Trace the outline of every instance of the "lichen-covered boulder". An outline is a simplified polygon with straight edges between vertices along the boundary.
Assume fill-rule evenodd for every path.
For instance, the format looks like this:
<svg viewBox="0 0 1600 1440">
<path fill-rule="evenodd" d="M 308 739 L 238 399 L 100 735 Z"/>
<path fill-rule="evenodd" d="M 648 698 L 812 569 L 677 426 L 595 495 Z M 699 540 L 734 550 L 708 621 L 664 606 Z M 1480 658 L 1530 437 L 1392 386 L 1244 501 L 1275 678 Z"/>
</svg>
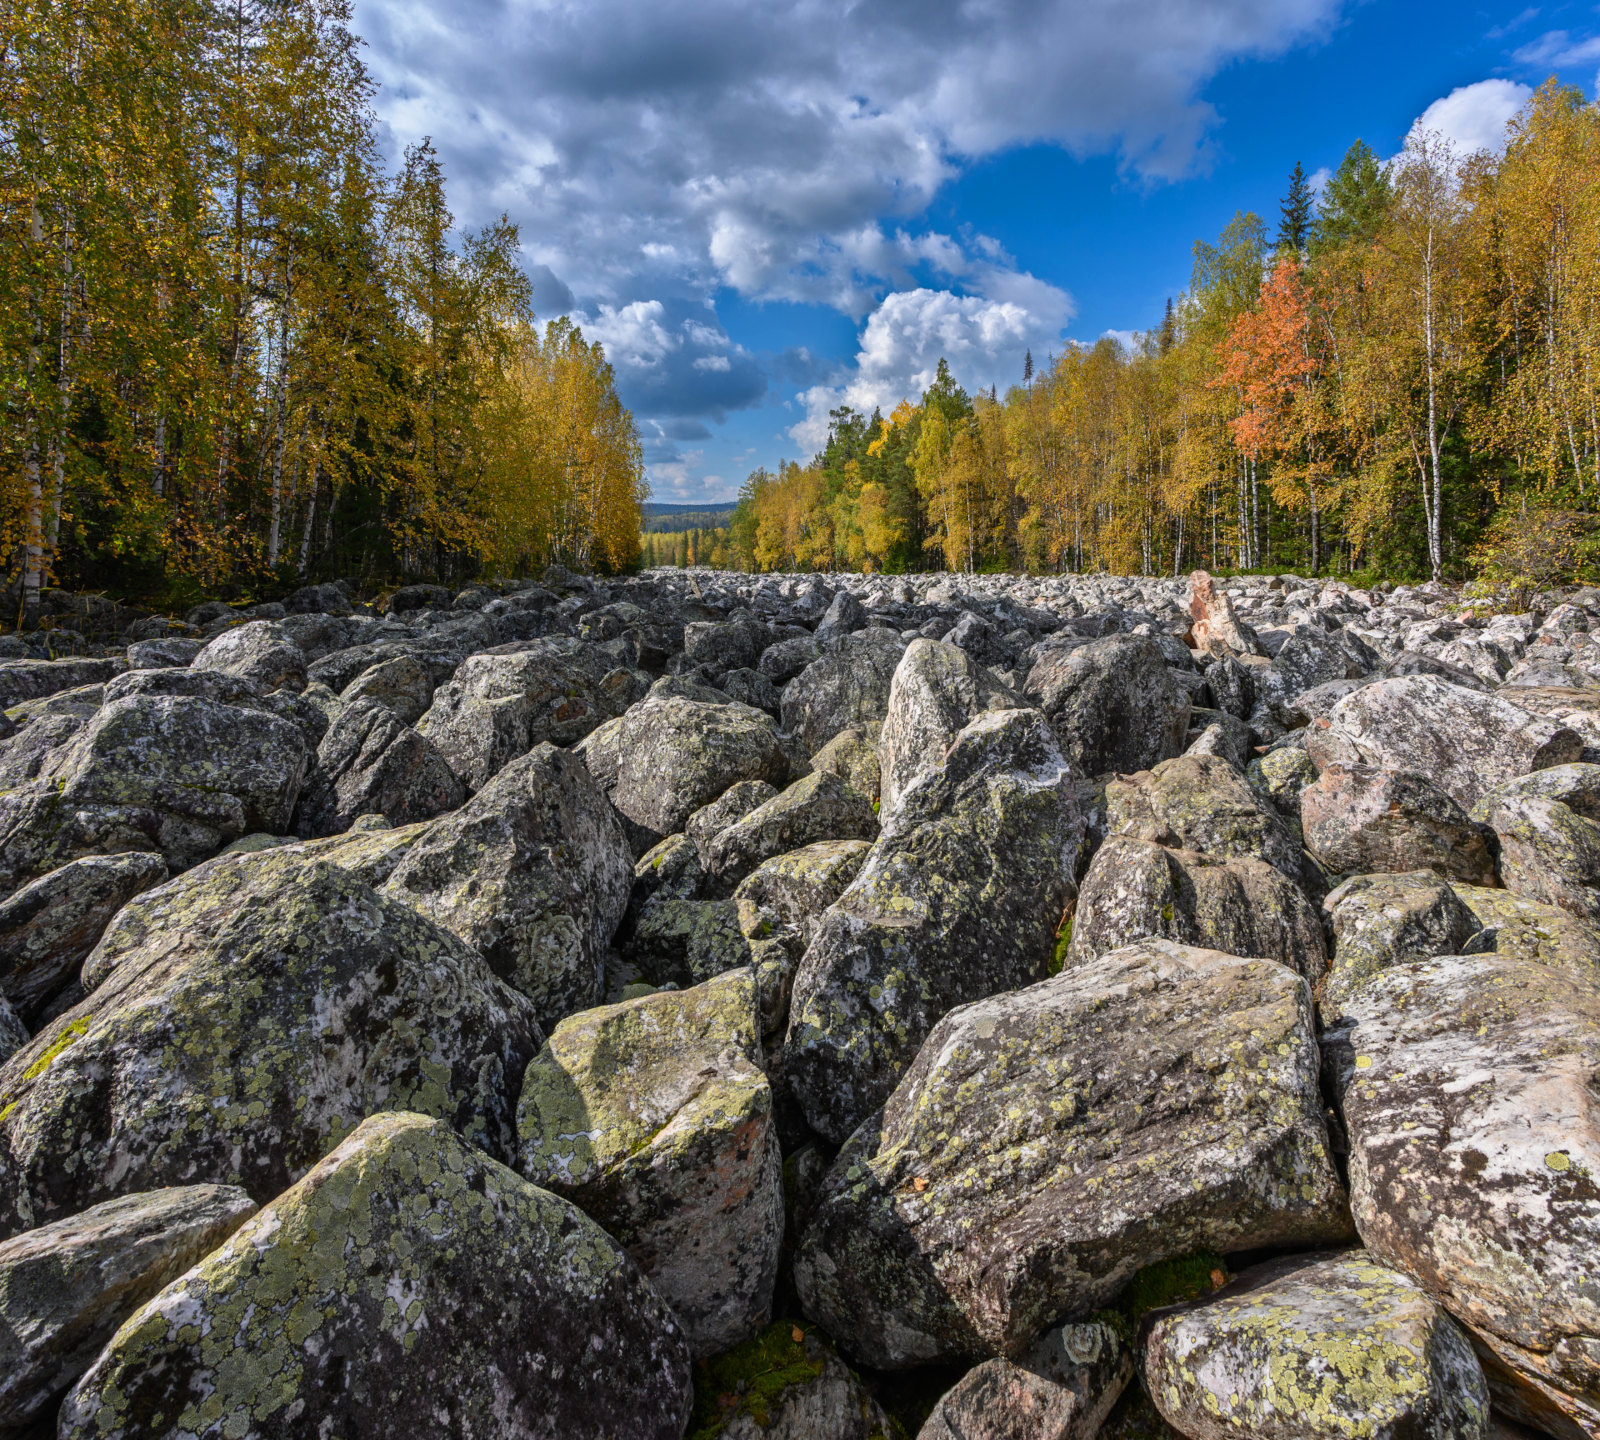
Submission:
<svg viewBox="0 0 1600 1440">
<path fill-rule="evenodd" d="M 784 731 L 797 735 L 808 753 L 813 754 L 848 727 L 884 720 L 893 676 L 906 646 L 894 632 L 870 629 L 858 634 L 835 634 L 825 642 L 821 656 L 788 682 L 781 695 L 781 720 Z"/>
<path fill-rule="evenodd" d="M 1247 781 L 1286 818 L 1298 822 L 1300 815 L 1300 800 L 1305 788 L 1316 780 L 1318 773 L 1303 744 L 1286 744 L 1252 760 L 1246 768 Z"/>
<path fill-rule="evenodd" d="M 87 685 L 104 683 L 128 668 L 123 658 L 91 658 L 85 657 L 54 660 L 0 660 L 0 711 L 8 710 L 22 702 L 41 698 Z"/>
<path fill-rule="evenodd" d="M 795 1280 L 806 1312 L 866 1364 L 894 1368 L 953 1358 L 1020 1354 L 1052 1320 L 1103 1307 L 1143 1266 L 1206 1247 L 1221 1252 L 1347 1240 L 1350 1214 L 1329 1153 L 1318 1081 L 1319 1058 L 1308 986 L 1282 965 L 1152 941 L 1117 952 L 1039 984 L 962 1007 L 942 1019 L 883 1110 L 848 1139 L 831 1170 L 795 1256 Z"/>
<path fill-rule="evenodd" d="M 435 687 L 449 680 L 466 655 L 457 639 L 438 632 L 416 639 L 399 639 L 358 644 L 335 650 L 313 661 L 308 670 L 308 683 L 324 685 L 338 695 L 372 667 L 400 658 L 410 658 L 425 666 Z"/>
<path fill-rule="evenodd" d="M 26 1046 L 31 1037 L 27 1027 L 7 1000 L 0 995 L 0 1065 Z"/>
<path fill-rule="evenodd" d="M 644 911 L 655 898 L 699 900 L 705 876 L 698 852 L 688 835 L 672 835 L 650 850 L 634 864 L 632 885 L 623 928 L 630 934 Z"/>
<path fill-rule="evenodd" d="M 167 866 L 161 856 L 146 851 L 84 858 L 55 869 L 0 903 L 0 994 L 25 1021 L 32 1022 L 56 993 L 69 984 L 117 911 L 132 898 L 167 878 Z"/>
<path fill-rule="evenodd" d="M 810 635 L 800 635 L 770 644 L 762 653 L 757 666 L 760 673 L 777 686 L 784 685 L 822 655 L 820 643 Z"/>
<path fill-rule="evenodd" d="M 1219 711 L 1191 711 L 1192 724 L 1207 721 L 1198 736 L 1192 740 L 1183 753 L 1192 756 L 1216 756 L 1226 760 L 1242 773 L 1246 770 L 1252 756 L 1253 733 L 1246 722 Z"/>
<path fill-rule="evenodd" d="M 776 686 L 757 670 L 746 667 L 726 671 L 719 678 L 719 687 L 730 699 L 749 705 L 777 718 L 781 712 L 781 695 Z"/>
<path fill-rule="evenodd" d="M 130 696 L 107 703 L 81 732 L 49 756 L 34 782 L 0 797 L 0 889 L 7 889 L 86 854 L 155 849 L 175 868 L 187 868 L 237 837 L 252 832 L 285 833 L 312 754 L 298 725 L 256 709 L 226 705 L 195 696 Z"/>
<path fill-rule="evenodd" d="M 435 692 L 430 707 L 417 723 L 417 730 L 437 748 L 470 791 L 476 791 L 509 762 L 545 741 L 566 747 L 586 736 L 614 713 L 600 690 L 598 679 L 584 663 L 575 643 L 538 639 L 507 653 L 471 654 Z"/>
<path fill-rule="evenodd" d="M 304 689 L 307 679 L 307 655 L 276 621 L 255 620 L 225 631 L 212 640 L 194 656 L 190 667 L 197 671 L 219 670 L 257 684 L 263 691 L 283 688 Z"/>
<path fill-rule="evenodd" d="M 1016 1361 L 1000 1358 L 983 1361 L 941 1398 L 918 1433 L 917 1440 L 1094 1440 L 1133 1372 L 1133 1356 L 1110 1324 L 1093 1321 L 1060 1326 L 1048 1332 Z"/>
<path fill-rule="evenodd" d="M 364 698 L 373 700 L 391 709 L 404 725 L 414 726 L 430 707 L 436 686 L 433 671 L 414 655 L 405 654 L 392 657 L 366 669 L 341 692 L 341 699 L 348 703 Z"/>
<path fill-rule="evenodd" d="M 1506 888 L 1518 896 L 1551 905 L 1591 919 L 1600 919 L 1600 825 L 1557 799 L 1523 795 L 1498 796 L 1488 807 L 1488 820 L 1500 843 L 1500 874 Z"/>
<path fill-rule="evenodd" d="M 714 893 L 727 894 L 765 860 L 820 842 L 875 839 L 879 823 L 867 798 L 832 773 L 816 772 L 794 783 L 717 834 L 705 850 L 706 871 Z"/>
<path fill-rule="evenodd" d="M 855 878 L 872 847 L 864 840 L 823 841 L 777 856 L 763 863 L 736 888 L 733 898 L 739 929 L 749 946 L 750 963 L 755 974 L 764 1035 L 782 1030 L 787 1023 L 793 977 L 823 915 Z"/>
<path fill-rule="evenodd" d="M 378 889 L 385 883 L 408 851 L 428 828 L 428 822 L 419 822 L 403 827 L 391 827 L 378 816 L 359 817 L 346 834 L 300 843 L 296 853 L 340 866 L 368 885 Z"/>
<path fill-rule="evenodd" d="M 1489 1354 L 1521 1405 L 1508 1413 L 1550 1429 L 1545 1410 L 1588 1435 L 1600 1428 L 1600 1298 L 1594 1279 L 1595 1238 L 1600 1229 L 1600 1098 L 1593 1080 L 1600 1068 L 1600 990 L 1591 973 L 1487 954 L 1431 958 L 1379 974 L 1352 997 L 1346 1008 L 1355 1021 L 1353 1066 L 1341 1100 L 1349 1132 L 1351 1202 L 1362 1239 L 1375 1256 L 1409 1274 L 1472 1330 Z"/>
<path fill-rule="evenodd" d="M 94 987 L 82 1002 L 47 1026 L 0 1070 L 0 1235 L 7 1236 L 115 1196 L 164 1185 L 209 1182 L 239 1185 L 262 1202 L 279 1193 L 375 1110 L 408 1109 L 443 1116 L 478 1144 L 509 1155 L 521 1070 L 542 1041 L 529 1002 L 498 980 L 474 951 L 405 906 L 379 895 L 337 866 L 309 860 L 288 848 L 218 859 L 133 900 L 118 914 L 84 968 Z"/>
<path fill-rule="evenodd" d="M 1451 886 L 1431 871 L 1353 876 L 1328 894 L 1322 905 L 1334 932 L 1334 953 L 1329 971 L 1318 990 L 1319 1011 L 1326 1023 L 1344 1014 L 1351 998 L 1374 977 L 1390 969 L 1436 955 L 1458 953 L 1484 926 Z"/>
<path fill-rule="evenodd" d="M 881 813 L 891 814 L 900 794 L 917 775 L 937 765 L 956 734 L 980 714 L 995 710 L 1022 708 L 1024 700 L 996 681 L 993 675 L 958 646 L 918 638 L 908 646 L 894 673 L 878 744 Z"/>
<path fill-rule="evenodd" d="M 1324 890 L 1323 875 L 1278 811 L 1258 795 L 1231 764 L 1217 756 L 1181 756 L 1139 773 L 1118 776 L 1106 784 L 1107 834 L 1120 834 L 1220 857 L 1248 857 L 1263 860 L 1294 880 L 1315 900 Z"/>
<path fill-rule="evenodd" d="M 362 697 L 345 704 L 330 725 L 318 748 L 317 761 L 307 781 L 295 814 L 295 831 L 306 839 L 344 833 L 360 815 L 378 814 L 400 827 L 428 819 L 462 805 L 468 792 L 440 753 L 424 737 L 404 723 L 394 710 L 374 699 Z"/>
<path fill-rule="evenodd" d="M 382 887 L 384 894 L 409 906 L 472 946 L 501 978 L 530 999 L 540 1023 L 547 1028 L 572 1012 L 599 1003 L 605 954 L 626 910 L 632 876 L 631 857 L 619 819 L 577 756 L 546 743 L 502 768 L 464 807 L 438 819 L 412 844 Z"/>
<path fill-rule="evenodd" d="M 748 912 L 750 921 L 740 920 L 746 930 L 764 928 L 766 934 L 779 930 L 793 930 L 809 942 L 825 911 L 837 901 L 859 872 L 872 847 L 866 840 L 848 839 L 817 842 L 779 855 L 763 862 L 737 887 L 733 897 L 742 917 Z"/>
<path fill-rule="evenodd" d="M 689 899 L 662 894 L 643 905 L 625 952 L 643 976 L 655 984 L 693 985 L 752 962 L 750 943 L 740 928 L 738 906 L 730 899 L 711 900 Z"/>
<path fill-rule="evenodd" d="M 1481 829 L 1446 792 L 1421 775 L 1378 767 L 1329 765 L 1300 795 L 1302 831 L 1307 850 L 1327 870 L 1335 874 L 1364 874 L 1432 869 L 1444 877 L 1472 884 L 1493 884 L 1496 864 Z"/>
<path fill-rule="evenodd" d="M 762 1071 L 753 976 L 740 969 L 688 990 L 661 992 L 575 1015 L 558 1026 L 526 1071 L 518 1111 L 518 1167 L 532 1182 L 574 1201 L 629 1250 L 677 1314 L 697 1355 L 711 1355 L 748 1339 L 767 1324 L 770 1314 L 784 1223 L 780 1157 L 768 1082 Z"/>
<path fill-rule="evenodd" d="M 38 776 L 42 768 L 53 759 L 58 748 L 65 745 L 85 727 L 92 715 L 75 710 L 71 713 L 41 714 L 14 731 L 6 731 L 0 741 L 0 793 L 21 787 Z"/>
<path fill-rule="evenodd" d="M 1066 964 L 1076 966 L 1142 939 L 1159 938 L 1240 956 L 1273 959 L 1290 967 L 1315 987 L 1327 966 L 1327 951 L 1320 918 L 1298 887 L 1272 866 L 1250 857 L 1220 858 L 1169 848 L 1126 836 L 1112 836 L 1098 850 L 1080 889 Z"/>
<path fill-rule="evenodd" d="M 767 628 L 745 611 L 726 621 L 693 621 L 684 627 L 684 654 L 688 660 L 721 671 L 755 666 L 771 639 Z"/>
<path fill-rule="evenodd" d="M 1043 978 L 1068 899 L 1082 831 L 1071 774 L 1049 727 L 1037 710 L 1010 710 L 985 714 L 960 731 L 941 764 L 912 783 L 851 886 L 823 917 L 795 978 L 783 1059 L 784 1078 L 814 1130 L 839 1143 L 888 1097 L 938 1018 L 955 1005 Z"/>
<path fill-rule="evenodd" d="M 224 1242 L 257 1211 L 256 1203 L 239 1188 L 200 1185 L 159 1189 L 104 1202 L 72 1217 L 33 1229 L 0 1245 L 0 1433 L 44 1418 L 52 1404 L 86 1371 L 130 1314 Z"/>
<path fill-rule="evenodd" d="M 1143 1351 L 1146 1381 L 1157 1407 L 1172 1424 L 1194 1440 L 1453 1440 L 1484 1440 L 1489 1426 L 1489 1396 L 1483 1373 L 1467 1335 L 1412 1279 L 1357 1251 L 1331 1257 L 1301 1256 L 1254 1267 L 1203 1302 L 1162 1316 L 1152 1327 Z"/>
<path fill-rule="evenodd" d="M 1025 682 L 1026 693 L 1040 703 L 1074 772 L 1088 777 L 1109 772 L 1144 770 L 1184 751 L 1191 707 L 1188 692 L 1172 677 L 1160 648 L 1152 637 L 1117 634 L 1072 649 L 1048 648 L 1034 665 Z"/>
<path fill-rule="evenodd" d="M 1418 674 L 1380 681 L 1355 691 L 1335 706 L 1328 717 L 1331 729 L 1365 764 L 1422 774 L 1469 811 L 1488 789 L 1527 773 L 1579 760 L 1583 742 L 1574 731 L 1521 709 L 1502 696 L 1464 688 L 1431 675 Z"/>
<path fill-rule="evenodd" d="M 685 823 L 684 834 L 693 845 L 702 865 L 707 859 L 711 842 L 725 830 L 780 793 L 776 787 L 763 781 L 742 781 L 729 787 L 723 794 L 694 812 Z"/>
<path fill-rule="evenodd" d="M 1600 972 L 1600 921 L 1516 895 L 1507 890 L 1457 885 L 1452 888 L 1458 900 L 1466 907 L 1479 934 L 1481 948 L 1505 956 L 1543 964 L 1565 965 Z M 1431 953 L 1458 953 L 1461 947 L 1442 946 Z"/>
<path fill-rule="evenodd" d="M 815 1328 L 782 1319 L 751 1340 L 722 1355 L 700 1361 L 695 1368 L 695 1407 L 689 1435 L 724 1440 L 900 1440 L 900 1434 L 862 1382 L 842 1363 L 823 1335 Z"/>
<path fill-rule="evenodd" d="M 557 1436 L 606 1436 L 621 1440 L 679 1440 L 690 1412 L 689 1357 L 675 1317 L 621 1249 L 581 1212 L 464 1143 L 444 1124 L 412 1113 L 374 1116 L 207 1259 L 138 1310 L 66 1400 L 59 1427 L 63 1440 L 125 1440 L 162 1433 L 214 1440 L 310 1440 L 329 1435 L 403 1435 L 420 1440 L 545 1440 Z"/>
<path fill-rule="evenodd" d="M 881 803 L 881 770 L 878 749 L 882 726 L 880 722 L 870 722 L 862 725 L 847 727 L 810 757 L 810 769 L 835 774 L 872 801 Z"/>
<path fill-rule="evenodd" d="M 628 825 L 636 854 L 641 854 L 666 836 L 683 831 L 689 816 L 741 781 L 755 780 L 777 785 L 786 779 L 789 766 L 772 719 L 761 711 L 737 703 L 709 704 L 667 695 L 652 695 L 588 739 L 577 750 Z"/>
<path fill-rule="evenodd" d="M 1472 809 L 1472 819 L 1487 822 L 1491 811 L 1497 802 L 1515 797 L 1533 800 L 1557 800 L 1587 820 L 1600 820 L 1600 765 L 1579 764 L 1557 765 L 1509 780 L 1487 791 Z"/>
</svg>

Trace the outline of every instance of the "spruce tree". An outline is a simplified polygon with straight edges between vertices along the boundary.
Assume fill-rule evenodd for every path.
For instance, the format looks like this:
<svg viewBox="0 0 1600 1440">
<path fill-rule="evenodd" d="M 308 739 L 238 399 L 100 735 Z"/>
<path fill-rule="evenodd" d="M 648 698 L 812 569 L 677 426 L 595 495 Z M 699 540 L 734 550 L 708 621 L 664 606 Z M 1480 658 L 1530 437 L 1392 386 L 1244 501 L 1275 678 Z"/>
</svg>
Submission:
<svg viewBox="0 0 1600 1440">
<path fill-rule="evenodd" d="M 1281 252 L 1303 258 L 1307 252 L 1311 233 L 1312 205 L 1312 192 L 1301 163 L 1297 161 L 1290 177 L 1289 190 L 1281 206 L 1281 216 L 1276 248 Z"/>
</svg>

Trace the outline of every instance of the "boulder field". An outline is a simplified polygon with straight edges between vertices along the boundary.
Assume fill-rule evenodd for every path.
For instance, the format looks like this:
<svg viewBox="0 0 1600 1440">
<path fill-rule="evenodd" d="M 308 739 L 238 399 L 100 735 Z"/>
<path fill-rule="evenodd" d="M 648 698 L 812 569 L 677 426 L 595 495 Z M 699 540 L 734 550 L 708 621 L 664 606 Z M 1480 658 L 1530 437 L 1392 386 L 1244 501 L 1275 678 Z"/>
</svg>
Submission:
<svg viewBox="0 0 1600 1440">
<path fill-rule="evenodd" d="M 749 575 L 692 570 L 597 581 L 553 567 L 539 582 L 407 587 L 368 605 L 341 581 L 247 608 L 213 602 L 94 643 L 75 636 L 0 637 L 0 1328 L 0 1439 L 125 1440 L 1467 1440 L 1600 1436 L 1600 591 L 1547 592 L 1518 614 L 1441 585 L 1371 588 L 1304 578 Z"/>
</svg>

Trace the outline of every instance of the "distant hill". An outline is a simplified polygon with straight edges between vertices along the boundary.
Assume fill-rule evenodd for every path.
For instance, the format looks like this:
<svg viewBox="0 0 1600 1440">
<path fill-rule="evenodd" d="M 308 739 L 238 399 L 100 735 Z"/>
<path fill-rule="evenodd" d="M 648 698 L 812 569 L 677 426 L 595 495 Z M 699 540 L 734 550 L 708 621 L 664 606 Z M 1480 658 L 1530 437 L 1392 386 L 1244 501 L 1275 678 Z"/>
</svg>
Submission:
<svg viewBox="0 0 1600 1440">
<path fill-rule="evenodd" d="M 719 529 L 727 525 L 736 507 L 733 502 L 714 505 L 672 504 L 650 502 L 643 506 L 646 533 L 658 533 L 697 529 Z"/>
</svg>

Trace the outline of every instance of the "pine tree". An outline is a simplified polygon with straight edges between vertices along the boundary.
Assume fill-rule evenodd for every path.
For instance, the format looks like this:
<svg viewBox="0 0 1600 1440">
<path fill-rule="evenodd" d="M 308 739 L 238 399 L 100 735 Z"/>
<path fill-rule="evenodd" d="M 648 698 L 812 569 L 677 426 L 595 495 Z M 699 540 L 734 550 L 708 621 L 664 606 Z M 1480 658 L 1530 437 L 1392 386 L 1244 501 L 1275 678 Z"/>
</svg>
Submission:
<svg viewBox="0 0 1600 1440">
<path fill-rule="evenodd" d="M 1023 372 L 1024 386 L 1031 386 L 1034 370 L 1034 366 L 1030 348 L 1025 353 Z"/>
<path fill-rule="evenodd" d="M 1290 177 L 1289 190 L 1281 206 L 1281 217 L 1277 240 L 1277 250 L 1301 259 L 1306 255 L 1311 233 L 1312 207 L 1312 192 L 1301 163 L 1297 161 Z"/>
</svg>

